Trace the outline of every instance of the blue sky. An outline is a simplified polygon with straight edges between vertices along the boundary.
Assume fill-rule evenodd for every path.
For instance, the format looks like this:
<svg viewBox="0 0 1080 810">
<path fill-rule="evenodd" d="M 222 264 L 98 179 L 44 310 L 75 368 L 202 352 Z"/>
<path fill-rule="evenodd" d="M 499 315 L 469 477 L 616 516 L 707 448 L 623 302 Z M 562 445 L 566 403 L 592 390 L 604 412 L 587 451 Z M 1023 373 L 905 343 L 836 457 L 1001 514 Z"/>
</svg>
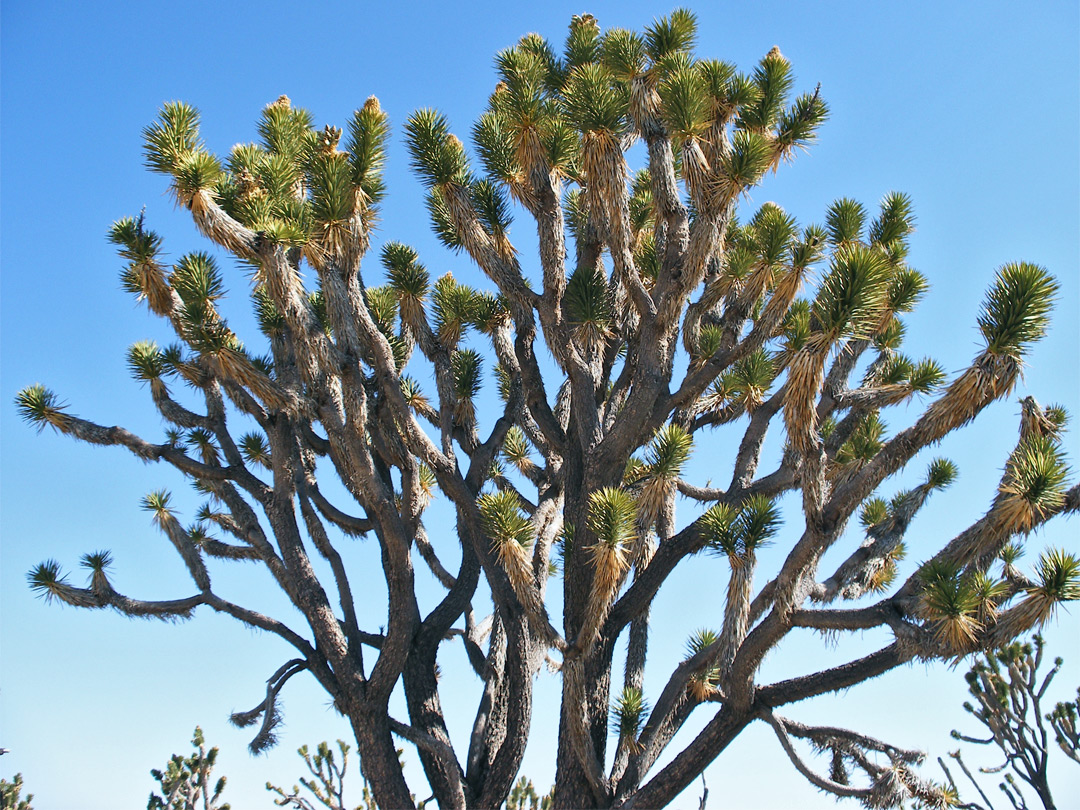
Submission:
<svg viewBox="0 0 1080 810">
<path fill-rule="evenodd" d="M 143 209 L 172 256 L 203 247 L 192 226 L 165 195 L 165 180 L 142 169 L 140 132 L 163 102 L 180 98 L 202 109 L 204 138 L 215 152 L 253 138 L 260 109 L 284 92 L 322 123 L 340 124 L 373 93 L 396 124 L 380 238 L 410 242 L 434 272 L 472 276 L 467 260 L 442 251 L 428 231 L 420 184 L 409 172 L 399 127 L 413 109 L 431 105 L 446 113 L 463 141 L 493 86 L 492 56 L 533 30 L 560 44 L 571 14 L 590 10 L 604 26 L 640 27 L 672 8 L 645 2 L 460 4 L 390 3 L 59 3 L 7 0 L 0 11 L 2 116 L 0 448 L 0 745 L 13 751 L 0 760 L 0 776 L 22 771 L 39 810 L 142 806 L 152 785 L 147 771 L 184 749 L 197 722 L 219 747 L 233 807 L 271 807 L 265 781 L 291 784 L 302 771 L 295 747 L 349 734 L 315 686 L 295 679 L 285 693 L 286 724 L 278 750 L 255 760 L 246 753 L 247 732 L 227 726 L 227 714 L 259 702 L 263 683 L 287 655 L 280 644 L 207 612 L 184 624 L 164 625 L 44 604 L 25 587 L 25 572 L 52 556 L 77 573 L 78 555 L 104 547 L 114 551 L 116 587 L 133 595 L 161 599 L 188 593 L 180 563 L 137 504 L 150 489 L 171 487 L 188 519 L 198 502 L 168 469 L 145 466 L 119 450 L 91 448 L 21 424 L 11 403 L 20 387 L 42 380 L 85 417 L 159 438 L 162 429 L 147 392 L 127 375 L 123 353 L 136 340 L 169 336 L 118 287 L 119 262 L 103 237 L 110 222 Z M 1080 28 L 1076 3 L 759 3 L 698 3 L 699 53 L 749 68 L 776 43 L 793 63 L 799 92 L 820 84 L 832 111 L 816 145 L 753 193 L 752 205 L 774 200 L 804 222 L 821 221 L 828 202 L 847 195 L 872 206 L 891 189 L 911 194 L 919 221 L 909 261 L 931 279 L 932 291 L 909 323 L 909 353 L 937 357 L 950 372 L 964 368 L 976 351 L 978 304 L 997 266 L 1022 259 L 1049 267 L 1063 287 L 1051 331 L 1032 354 L 1022 389 L 938 450 L 960 464 L 961 479 L 927 507 L 909 536 L 910 567 L 984 512 L 1015 438 L 1020 396 L 1028 392 L 1080 415 L 1078 286 L 1080 231 Z M 962 669 L 918 665 L 792 712 L 797 719 L 835 721 L 938 756 L 950 748 L 949 729 L 964 726 Z M 770 735 L 753 728 L 707 772 L 713 807 L 727 790 L 731 807 L 834 807 L 796 774 Z M 689 633 L 715 616 L 723 569 L 717 561 L 683 574 L 655 607 L 654 647 L 660 660 L 649 673 L 656 691 Z M 558 682 L 541 673 L 537 714 L 525 768 L 543 786 L 551 781 Z M 1080 606 L 1072 606 L 1047 633 L 1053 652 L 1067 658 L 1057 689 L 1062 698 L 1080 681 Z M 800 638 L 767 662 L 775 678 L 825 658 L 850 658 L 881 640 L 868 636 L 834 650 Z M 252 571 L 219 574 L 216 582 L 271 610 L 281 602 Z M 227 263 L 233 325 L 255 343 L 243 273 Z M 1056 522 L 1030 541 L 1029 564 L 1044 544 L 1077 548 L 1076 518 Z M 697 481 L 711 477 L 730 439 L 718 436 L 695 453 Z M 1080 782 L 1064 766 L 1055 774 L 1059 795 L 1080 794 Z M 466 676 L 443 689 L 461 689 L 463 707 L 475 706 L 476 681 Z M 346 552 L 360 569 L 374 549 L 358 544 Z M 369 617 L 377 626 L 382 608 L 373 578 Z M 922 459 L 890 486 L 920 478 Z M 916 405 L 890 418 L 895 427 L 915 417 Z M 527 246 L 527 221 L 520 216 L 514 237 Z M 455 649 L 442 663 L 449 673 L 462 663 Z M 454 709 L 453 723 L 466 724 L 471 708 Z M 1065 441 L 1076 468 L 1075 432 Z"/>
</svg>

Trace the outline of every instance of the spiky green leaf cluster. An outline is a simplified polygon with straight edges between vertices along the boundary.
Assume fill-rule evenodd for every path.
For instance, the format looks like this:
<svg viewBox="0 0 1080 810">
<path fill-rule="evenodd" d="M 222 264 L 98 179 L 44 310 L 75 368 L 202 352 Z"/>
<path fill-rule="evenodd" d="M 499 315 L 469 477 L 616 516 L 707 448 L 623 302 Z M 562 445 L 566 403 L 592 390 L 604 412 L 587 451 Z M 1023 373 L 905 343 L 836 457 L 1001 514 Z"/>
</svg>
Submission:
<svg viewBox="0 0 1080 810">
<path fill-rule="evenodd" d="M 754 103 L 745 107 L 742 111 L 739 125 L 753 132 L 763 132 L 772 128 L 777 124 L 784 112 L 794 79 L 790 63 L 782 54 L 779 49 L 774 47 L 759 63 L 752 76 L 753 82 L 758 92 L 758 97 Z"/>
<path fill-rule="evenodd" d="M 885 305 L 891 269 L 880 253 L 859 245 L 851 245 L 833 253 L 830 271 L 822 281 L 813 305 L 813 313 L 823 333 L 836 338 L 845 332 L 860 336 L 877 319 Z"/>
<path fill-rule="evenodd" d="M 693 444 L 691 435 L 682 427 L 672 422 L 658 429 L 646 451 L 646 475 L 652 478 L 671 480 L 678 478 L 691 453 Z"/>
<path fill-rule="evenodd" d="M 978 319 L 979 328 L 987 344 L 987 352 L 994 355 L 1002 355 L 1020 359 L 1026 354 L 1030 345 L 1044 335 L 1049 321 L 1048 317 L 1060 286 L 1041 266 L 1022 262 L 1005 265 L 998 271 L 994 284 L 988 292 Z"/>
<path fill-rule="evenodd" d="M 352 183 L 364 196 L 364 205 L 372 206 L 380 202 L 385 194 L 385 185 L 382 175 L 385 159 L 385 151 L 390 132 L 388 116 L 382 111 L 376 98 L 372 96 L 368 98 L 361 110 L 355 111 L 347 126 L 349 135 L 347 147 L 352 174 Z"/>
<path fill-rule="evenodd" d="M 410 155 L 412 167 L 424 184 L 429 187 L 450 183 L 468 185 L 468 172 L 467 159 L 461 143 L 450 131 L 449 123 L 443 115 L 432 109 L 422 109 L 413 113 L 407 121 L 404 129 L 407 149 Z"/>
<path fill-rule="evenodd" d="M 564 88 L 566 117 L 574 127 L 583 132 L 617 136 L 629 130 L 629 99 L 612 81 L 612 76 L 600 63 L 588 62 L 575 67 L 569 74 Z"/>
<path fill-rule="evenodd" d="M 870 243 L 876 245 L 887 246 L 899 240 L 905 240 L 914 230 L 915 219 L 913 203 L 909 195 L 899 192 L 890 192 L 882 200 L 879 214 L 870 225 L 869 232 Z"/>
<path fill-rule="evenodd" d="M 596 18 L 590 14 L 572 16 L 565 45 L 565 59 L 568 69 L 596 61 L 600 54 L 601 48 L 601 42 L 600 29 Z"/>
<path fill-rule="evenodd" d="M 199 134 L 199 112 L 193 107 L 183 102 L 170 102 L 165 104 L 159 112 L 158 121 L 143 130 L 145 164 L 152 171 L 165 174 L 173 174 L 182 159 L 203 146 Z"/>
<path fill-rule="evenodd" d="M 440 341 L 446 346 L 457 346 L 466 328 L 474 322 L 476 313 L 476 292 L 471 288 L 456 282 L 452 275 L 448 273 L 437 280 L 435 284 L 432 298 L 435 332 Z"/>
<path fill-rule="evenodd" d="M 658 88 L 663 119 L 672 135 L 682 140 L 688 140 L 702 135 L 710 125 L 712 117 L 704 79 L 695 65 L 684 62 L 669 70 Z"/>
<path fill-rule="evenodd" d="M 455 395 L 460 399 L 472 399 L 478 394 L 482 384 L 482 359 L 476 351 L 469 349 L 455 351 L 451 356 L 451 370 L 453 375 Z"/>
<path fill-rule="evenodd" d="M 612 725 L 620 738 L 633 739 L 637 737 L 648 716 L 649 706 L 640 689 L 630 686 L 624 688 L 614 700 L 611 711 L 611 717 Z"/>
<path fill-rule="evenodd" d="M 102 573 L 112 565 L 113 561 L 112 554 L 107 550 L 99 550 L 99 551 L 88 553 L 81 556 L 80 565 L 94 573 Z"/>
<path fill-rule="evenodd" d="M 963 574 L 955 563 L 942 559 L 938 559 L 925 563 L 920 569 L 918 575 L 922 585 L 919 610 L 922 617 L 931 623 L 936 637 L 950 652 L 958 654 L 968 649 L 984 626 L 979 617 L 983 603 L 984 590 L 972 576 Z"/>
<path fill-rule="evenodd" d="M 756 184 L 768 170 L 774 159 L 774 147 L 770 138 L 755 131 L 741 130 L 733 135 L 730 150 L 721 155 L 719 163 L 726 182 L 726 190 L 728 198 L 733 198 L 743 190 Z"/>
<path fill-rule="evenodd" d="M 1080 559 L 1062 549 L 1048 549 L 1040 557 L 1036 570 L 1038 583 L 1035 589 L 1047 599 L 1055 603 L 1080 600 Z"/>
<path fill-rule="evenodd" d="M 860 522 L 864 528 L 869 529 L 882 524 L 889 518 L 890 511 L 888 503 L 883 499 L 879 497 L 873 497 L 866 500 L 861 506 L 859 518 Z"/>
<path fill-rule="evenodd" d="M 929 358 L 925 358 L 914 365 L 908 376 L 907 383 L 913 392 L 924 394 L 933 392 L 944 383 L 946 376 L 944 368 L 936 361 Z"/>
<path fill-rule="evenodd" d="M 262 434 L 250 432 L 240 437 L 239 448 L 245 460 L 250 464 L 261 466 L 266 469 L 270 469 L 272 465 L 271 455 L 269 446 Z"/>
<path fill-rule="evenodd" d="M 169 277 L 169 283 L 188 307 L 202 307 L 221 299 L 225 294 L 224 282 L 216 261 L 212 256 L 204 252 L 195 252 L 184 255 L 175 265 Z"/>
<path fill-rule="evenodd" d="M 530 446 L 522 429 L 513 425 L 507 433 L 503 443 L 502 452 L 507 461 L 520 469 L 524 465 L 531 463 L 530 454 Z"/>
<path fill-rule="evenodd" d="M 398 314 L 398 299 L 394 290 L 389 286 L 380 286 L 378 287 L 369 287 L 364 290 L 364 299 L 373 320 L 384 336 L 393 337 L 394 329 Z"/>
<path fill-rule="evenodd" d="M 284 317 L 270 296 L 265 287 L 259 286 L 253 290 L 252 299 L 259 330 L 268 338 L 274 338 L 280 336 L 285 328 L 285 321 Z"/>
<path fill-rule="evenodd" d="M 884 445 L 883 437 L 887 426 L 876 411 L 866 415 L 861 421 L 851 436 L 838 450 L 835 457 L 836 464 L 845 465 L 855 463 L 866 463 L 873 459 Z"/>
<path fill-rule="evenodd" d="M 531 546 L 534 538 L 534 531 L 531 521 L 522 513 L 520 502 L 517 495 L 510 491 L 499 491 L 494 493 L 481 495 L 477 501 L 484 530 L 496 547 L 512 542 L 524 548 Z"/>
<path fill-rule="evenodd" d="M 812 329 L 811 303 L 803 299 L 796 299 L 789 308 L 782 323 L 781 330 L 784 341 L 784 354 L 790 356 L 804 347 L 809 339 Z"/>
<path fill-rule="evenodd" d="M 144 227 L 144 217 L 142 213 L 138 218 L 126 217 L 114 222 L 109 231 L 107 237 L 110 242 L 118 246 L 118 254 L 128 262 L 121 274 L 121 282 L 125 291 L 144 299 L 149 293 L 148 285 L 150 281 L 148 273 L 157 276 L 160 272 L 158 260 L 163 240 L 158 234 Z"/>
<path fill-rule="evenodd" d="M 773 203 L 767 203 L 761 206 L 749 223 L 751 244 L 759 265 L 767 267 L 775 267 L 783 263 L 788 257 L 797 233 L 797 223 L 794 217 L 788 214 L 779 206 Z"/>
<path fill-rule="evenodd" d="M 596 536 L 599 543 L 610 548 L 617 548 L 629 545 L 636 537 L 637 506 L 632 496 L 626 491 L 616 488 L 605 488 L 592 493 L 589 498 L 587 525 L 590 531 Z"/>
<path fill-rule="evenodd" d="M 388 242 L 383 247 L 381 253 L 381 261 L 388 274 L 388 282 L 399 298 L 407 298 L 422 302 L 429 289 L 429 275 L 423 265 L 419 263 L 416 251 L 407 245 L 397 242 Z"/>
<path fill-rule="evenodd" d="M 741 404 L 748 411 L 752 411 L 763 402 L 777 374 L 773 360 L 765 350 L 758 350 L 736 362 L 729 376 L 728 381 L 733 399 Z"/>
<path fill-rule="evenodd" d="M 745 560 L 758 549 L 766 545 L 779 529 L 781 521 L 778 508 L 771 500 L 763 496 L 755 495 L 745 500 L 737 508 L 726 504 L 719 503 L 710 508 L 698 521 L 701 536 L 708 547 L 735 560 Z"/>
<path fill-rule="evenodd" d="M 37 565 L 28 573 L 27 578 L 30 588 L 47 602 L 51 602 L 55 597 L 57 589 L 66 585 L 66 576 L 62 574 L 60 563 L 54 559 L 49 559 Z"/>
<path fill-rule="evenodd" d="M 70 418 L 65 412 L 66 404 L 60 402 L 55 393 L 40 384 L 34 384 L 19 391 L 15 399 L 16 406 L 22 419 L 36 427 L 40 432 L 46 425 L 50 425 L 59 430 L 63 430 Z"/>
<path fill-rule="evenodd" d="M 204 463 L 211 464 L 215 464 L 218 462 L 219 452 L 213 434 L 209 431 L 202 428 L 196 428 L 188 431 L 185 440 L 188 447 L 198 452 Z"/>
<path fill-rule="evenodd" d="M 800 95 L 790 107 L 782 113 L 777 123 L 775 141 L 781 155 L 789 157 L 795 149 L 807 147 L 816 137 L 816 130 L 827 120 L 829 113 L 828 107 L 820 95 L 820 90 Z"/>
<path fill-rule="evenodd" d="M 911 312 L 930 286 L 925 277 L 919 271 L 906 267 L 901 267 L 890 278 L 887 296 L 887 308 L 892 312 Z"/>
<path fill-rule="evenodd" d="M 566 288 L 564 300 L 568 321 L 576 327 L 584 337 L 598 340 L 606 336 L 613 323 L 613 310 L 606 279 L 600 269 L 582 265 L 571 275 Z"/>
<path fill-rule="evenodd" d="M 143 381 L 149 381 L 158 380 L 165 372 L 164 358 L 155 341 L 141 341 L 132 345 L 128 351 L 128 367 L 133 377 Z"/>
<path fill-rule="evenodd" d="M 842 198 L 835 201 L 826 209 L 826 225 L 830 242 L 837 247 L 854 243 L 860 242 L 867 215 L 866 210 L 862 203 L 850 198 Z"/>
<path fill-rule="evenodd" d="M 944 489 L 951 485 L 955 480 L 958 474 L 958 469 L 955 463 L 946 458 L 936 458 L 930 464 L 927 472 L 926 485 L 932 489 Z"/>
<path fill-rule="evenodd" d="M 171 502 L 171 494 L 166 490 L 158 490 L 149 493 L 141 499 L 140 506 L 143 510 L 153 513 L 155 523 L 160 523 L 172 517 Z"/>
<path fill-rule="evenodd" d="M 1052 437 L 1035 435 L 1022 441 L 1010 457 L 1006 467 L 1006 475 L 1002 487 L 1002 492 L 1022 499 L 1038 512 L 1044 514 L 1059 507 L 1064 499 L 1069 470 L 1060 446 Z"/>
</svg>

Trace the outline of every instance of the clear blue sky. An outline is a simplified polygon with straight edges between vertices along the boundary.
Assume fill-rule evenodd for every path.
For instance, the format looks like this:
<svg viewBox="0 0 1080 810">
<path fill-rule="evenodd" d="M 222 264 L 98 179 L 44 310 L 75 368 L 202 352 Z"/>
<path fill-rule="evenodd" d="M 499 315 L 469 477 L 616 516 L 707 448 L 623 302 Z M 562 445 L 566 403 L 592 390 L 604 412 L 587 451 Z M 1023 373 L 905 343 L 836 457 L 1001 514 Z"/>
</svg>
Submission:
<svg viewBox="0 0 1080 810">
<path fill-rule="evenodd" d="M 266 758 L 246 754 L 247 732 L 226 725 L 228 712 L 258 703 L 264 681 L 287 656 L 281 644 L 207 612 L 184 624 L 166 625 L 43 604 L 25 586 L 26 571 L 53 556 L 78 578 L 78 555 L 104 547 L 114 551 L 116 587 L 136 597 L 165 598 L 189 592 L 180 563 L 137 504 L 150 489 L 171 487 L 188 519 L 198 502 L 167 468 L 145 466 L 117 449 L 91 448 L 20 424 L 11 402 L 18 388 L 42 380 L 81 415 L 157 438 L 162 430 L 147 393 L 127 376 L 123 353 L 134 340 L 169 336 L 118 287 L 119 262 L 103 237 L 110 222 L 143 208 L 173 257 L 202 246 L 192 227 L 165 196 L 165 181 L 141 167 L 140 132 L 164 101 L 181 98 L 201 108 L 209 147 L 222 154 L 235 142 L 254 140 L 258 111 L 283 93 L 312 111 L 318 124 L 341 123 L 373 93 L 398 127 L 415 107 L 435 106 L 447 114 L 464 141 L 493 86 L 492 55 L 532 30 L 560 44 L 571 14 L 592 11 L 603 25 L 639 28 L 672 7 L 643 2 L 455 3 L 63 3 L 8 0 L 2 6 L 2 386 L 2 525 L 0 566 L 0 745 L 13 751 L 0 760 L 0 776 L 22 771 L 39 810 L 143 807 L 152 784 L 147 772 L 186 747 L 195 723 L 219 746 L 234 808 L 270 807 L 265 780 L 291 784 L 301 772 L 296 746 L 349 734 L 315 686 L 296 678 L 285 691 L 283 743 Z M 961 479 L 927 507 L 909 535 L 909 568 L 984 512 L 1016 435 L 1019 397 L 1028 392 L 1080 415 L 1078 304 L 1080 109 L 1077 4 L 1065 2 L 698 3 L 699 54 L 732 61 L 747 70 L 776 43 L 793 63 L 801 92 L 820 82 L 832 114 L 813 149 L 755 192 L 753 204 L 774 200 L 806 223 L 820 220 L 829 201 L 847 195 L 871 205 L 893 188 L 912 195 L 918 218 L 910 262 L 930 278 L 933 290 L 909 325 L 909 352 L 936 356 L 951 372 L 965 367 L 976 350 L 975 320 L 984 289 L 1001 263 L 1022 259 L 1047 266 L 1063 285 L 1052 331 L 1033 353 L 1022 389 L 939 450 L 960 463 Z M 949 729 L 964 725 L 962 669 L 918 665 L 792 712 L 797 719 L 835 721 L 938 756 L 950 748 Z M 834 807 L 796 774 L 769 733 L 754 728 L 708 771 L 712 807 Z M 717 561 L 683 574 L 654 610 L 657 663 L 646 686 L 656 692 L 690 631 L 717 618 L 724 568 Z M 466 260 L 442 252 L 428 232 L 420 184 L 409 174 L 398 128 L 389 153 L 389 190 L 380 237 L 411 242 L 434 271 L 472 274 Z M 551 781 L 558 682 L 541 673 L 534 732 L 524 769 L 543 786 Z M 806 638 L 768 660 L 770 678 L 822 661 L 855 656 L 881 640 L 870 636 L 834 650 Z M 1080 605 L 1074 605 L 1046 635 L 1066 663 L 1057 689 L 1062 698 L 1080 682 Z M 242 572 L 216 575 L 223 588 L 272 610 L 281 603 L 260 578 Z M 1044 543 L 1078 549 L 1076 519 L 1056 522 L 1031 540 L 1028 563 Z M 242 272 L 229 265 L 233 324 L 254 343 Z M 443 688 L 462 690 L 459 730 L 475 704 L 477 684 L 467 675 Z M 696 472 L 703 481 L 725 444 L 698 447 Z M 1055 776 L 1059 796 L 1080 795 L 1080 783 L 1065 764 Z M 355 543 L 349 558 L 362 567 L 374 548 Z M 385 615 L 374 584 L 371 624 Z M 448 674 L 462 663 L 455 650 L 442 661 Z M 1075 430 L 1066 441 L 1076 468 Z"/>
</svg>

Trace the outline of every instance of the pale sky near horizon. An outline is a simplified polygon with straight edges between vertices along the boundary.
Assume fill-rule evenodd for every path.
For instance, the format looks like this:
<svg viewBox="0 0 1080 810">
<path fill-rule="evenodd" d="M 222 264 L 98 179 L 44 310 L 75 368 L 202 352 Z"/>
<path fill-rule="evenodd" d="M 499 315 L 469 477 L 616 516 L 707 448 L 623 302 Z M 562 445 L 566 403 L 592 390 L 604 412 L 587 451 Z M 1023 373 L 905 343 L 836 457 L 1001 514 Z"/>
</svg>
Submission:
<svg viewBox="0 0 1080 810">
<path fill-rule="evenodd" d="M 393 238 L 415 245 L 429 268 L 485 284 L 466 259 L 441 250 L 428 228 L 420 182 L 409 172 L 400 125 L 419 106 L 440 108 L 464 142 L 495 83 L 492 56 L 532 30 L 561 45 L 571 14 L 590 11 L 604 27 L 640 28 L 674 6 L 640 2 L 436 3 L 72 3 L 7 0 L 0 9 L 0 314 L 0 748 L 0 777 L 22 772 L 36 810 L 103 810 L 145 806 L 153 769 L 187 746 L 196 723 L 218 747 L 233 810 L 273 807 L 264 782 L 292 785 L 303 770 L 295 748 L 350 734 L 316 686 L 299 676 L 286 687 L 281 745 L 266 757 L 248 756 L 249 731 L 228 726 L 228 713 L 258 704 L 267 678 L 290 654 L 281 643 L 207 611 L 172 626 L 43 603 L 26 587 L 26 571 L 52 557 L 81 585 L 80 554 L 108 547 L 117 590 L 146 599 L 185 596 L 191 587 L 174 552 L 137 505 L 145 492 L 171 488 L 183 518 L 190 520 L 200 500 L 174 473 L 112 448 L 92 448 L 21 423 L 12 403 L 18 389 L 41 380 L 82 416 L 160 440 L 162 427 L 147 392 L 126 373 L 125 350 L 137 340 L 170 336 L 119 288 L 120 261 L 103 237 L 110 222 L 143 209 L 172 257 L 206 246 L 166 195 L 166 180 L 143 169 L 140 133 L 167 100 L 184 99 L 202 110 L 204 138 L 221 155 L 235 142 L 255 140 L 259 110 L 283 93 L 311 111 L 318 125 L 338 124 L 374 93 L 394 123 L 379 243 Z M 805 224 L 822 221 L 829 201 L 849 195 L 872 207 L 891 189 L 911 194 L 918 220 L 909 261 L 930 279 L 931 291 L 909 322 L 908 353 L 935 356 L 951 374 L 965 367 L 978 348 L 975 321 L 984 291 L 1002 263 L 1025 260 L 1046 266 L 1062 284 L 1050 334 L 1031 352 L 1024 381 L 1015 393 L 882 487 L 886 496 L 919 480 L 930 457 L 946 454 L 960 465 L 960 480 L 934 497 L 910 531 L 903 576 L 986 510 L 1015 439 L 1021 395 L 1067 406 L 1075 422 L 1064 443 L 1076 478 L 1080 377 L 1080 13 L 1075 2 L 1021 3 L 689 3 L 699 18 L 698 56 L 729 60 L 747 72 L 775 44 L 792 61 L 798 93 L 820 86 L 831 113 L 817 144 L 755 190 L 749 206 L 775 200 Z M 926 774 L 941 778 L 933 759 L 954 748 L 949 729 L 975 730 L 962 711 L 965 667 L 909 666 L 839 695 L 791 708 L 796 720 L 843 724 L 904 747 L 930 751 Z M 766 727 L 750 728 L 707 772 L 711 808 L 836 807 L 797 774 Z M 656 603 L 646 696 L 654 699 L 693 629 L 716 623 L 727 567 L 703 556 Z M 808 634 L 768 658 L 765 681 L 860 656 L 887 639 L 870 632 L 832 648 Z M 532 735 L 523 770 L 544 787 L 552 780 L 558 707 L 558 678 L 540 673 Z M 1050 655 L 1067 659 L 1050 696 L 1065 700 L 1080 683 L 1080 605 L 1072 604 L 1047 631 Z M 457 745 L 466 741 L 480 682 L 455 672 L 465 663 L 458 645 L 443 653 L 444 699 Z M 215 585 L 257 605 L 278 610 L 282 602 L 252 571 L 215 570 Z M 363 574 L 376 546 L 369 541 L 344 541 L 363 588 L 371 588 L 365 616 L 372 630 L 386 621 L 376 573 Z M 691 480 L 722 479 L 731 436 L 718 433 L 698 441 Z M 232 325 L 256 347 L 244 272 L 225 261 Z M 1076 517 L 1056 520 L 1030 539 L 1024 563 L 1032 565 L 1045 545 L 1080 551 Z M 1060 758 L 1051 777 L 1062 807 L 1080 792 L 1079 770 Z M 884 417 L 896 428 L 916 417 L 919 402 Z M 519 212 L 513 236 L 528 246 L 529 220 Z M 680 798 L 678 807 L 696 807 L 700 781 Z M 762 572 L 784 547 L 782 532 Z M 353 773 L 353 805 L 359 801 L 360 777 Z M 365 272 L 381 279 L 373 256 Z"/>
</svg>

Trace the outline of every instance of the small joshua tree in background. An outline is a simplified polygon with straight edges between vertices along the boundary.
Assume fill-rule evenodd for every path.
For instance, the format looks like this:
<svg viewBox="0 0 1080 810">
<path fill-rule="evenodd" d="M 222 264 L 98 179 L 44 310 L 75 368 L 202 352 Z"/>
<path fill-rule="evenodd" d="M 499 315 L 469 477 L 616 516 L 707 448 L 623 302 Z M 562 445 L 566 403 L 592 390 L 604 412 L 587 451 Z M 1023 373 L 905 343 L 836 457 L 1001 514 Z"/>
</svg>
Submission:
<svg viewBox="0 0 1080 810">
<path fill-rule="evenodd" d="M 548 794 L 541 796 L 537 793 L 531 779 L 522 776 L 511 791 L 506 801 L 506 810 L 550 810 L 552 802 L 554 787 Z"/>
<path fill-rule="evenodd" d="M 344 801 L 344 784 L 351 747 L 339 738 L 336 742 L 340 758 L 340 766 L 330 745 L 325 741 L 319 743 L 313 756 L 306 745 L 300 747 L 297 752 L 302 757 L 312 778 L 300 777 L 299 784 L 293 786 L 291 793 L 267 781 L 266 789 L 278 795 L 273 804 L 280 807 L 293 807 L 299 810 L 320 810 L 320 805 L 328 810 L 347 810 Z M 365 777 L 362 792 L 361 802 L 354 810 L 379 810 L 368 782 Z M 313 796 L 318 805 L 310 798 L 301 794 L 301 785 Z M 423 810 L 427 802 L 422 801 L 416 804 L 417 810 Z M 398 754 L 400 763 L 403 752 L 400 748 Z"/>
<path fill-rule="evenodd" d="M 159 784 L 162 794 L 151 792 L 146 810 L 230 810 L 229 803 L 219 804 L 220 798 L 226 784 L 226 777 L 221 777 L 211 786 L 211 773 L 218 757 L 218 747 L 207 750 L 202 730 L 196 725 L 192 741 L 195 751 L 192 755 L 186 758 L 178 754 L 173 755 L 164 771 L 153 769 L 150 773 Z"/>
<path fill-rule="evenodd" d="M 329 744 L 325 741 L 318 743 L 314 756 L 310 752 L 308 746 L 301 746 L 297 752 L 303 759 L 313 779 L 301 777 L 299 783 L 310 792 L 321 805 L 329 810 L 345 810 L 343 795 L 345 772 L 348 766 L 349 745 L 339 739 L 337 745 L 340 756 L 340 765 Z M 310 799 L 300 794 L 300 786 L 294 784 L 291 794 L 267 781 L 266 789 L 277 794 L 279 798 L 273 800 L 278 807 L 294 807 L 300 810 L 316 810 L 317 805 Z M 365 782 L 362 802 L 356 810 L 372 810 L 376 807 Z"/>
<path fill-rule="evenodd" d="M 31 803 L 34 794 L 29 794 L 24 798 L 19 798 L 23 785 L 22 774 L 16 774 L 10 783 L 5 779 L 0 779 L 0 810 L 32 810 Z"/>
<path fill-rule="evenodd" d="M 1075 703 L 1059 702 L 1052 711 L 1044 715 L 1041 704 L 1052 681 L 1062 666 L 1063 658 L 1056 658 L 1052 669 L 1040 680 L 1039 669 L 1044 655 L 1044 643 L 1041 636 L 1035 635 L 1030 643 L 1014 642 L 976 662 L 966 676 L 974 703 L 965 701 L 964 708 L 980 722 L 991 735 L 987 738 L 974 737 L 953 730 L 953 738 L 969 743 L 1000 748 L 1006 759 L 1000 766 L 979 769 L 986 774 L 1005 772 L 999 787 L 1014 808 L 1027 808 L 1017 778 L 1034 789 L 1046 810 L 1056 809 L 1047 779 L 1049 753 L 1051 749 L 1046 722 L 1055 733 L 1056 741 L 1066 755 L 1078 763 L 1076 721 L 1080 698 Z M 992 810 L 993 806 L 957 750 L 949 754 L 975 786 L 986 806 L 973 802 L 960 805 L 975 810 Z M 943 761 L 939 760 L 952 785 L 954 795 L 958 795 L 956 785 Z"/>
</svg>

